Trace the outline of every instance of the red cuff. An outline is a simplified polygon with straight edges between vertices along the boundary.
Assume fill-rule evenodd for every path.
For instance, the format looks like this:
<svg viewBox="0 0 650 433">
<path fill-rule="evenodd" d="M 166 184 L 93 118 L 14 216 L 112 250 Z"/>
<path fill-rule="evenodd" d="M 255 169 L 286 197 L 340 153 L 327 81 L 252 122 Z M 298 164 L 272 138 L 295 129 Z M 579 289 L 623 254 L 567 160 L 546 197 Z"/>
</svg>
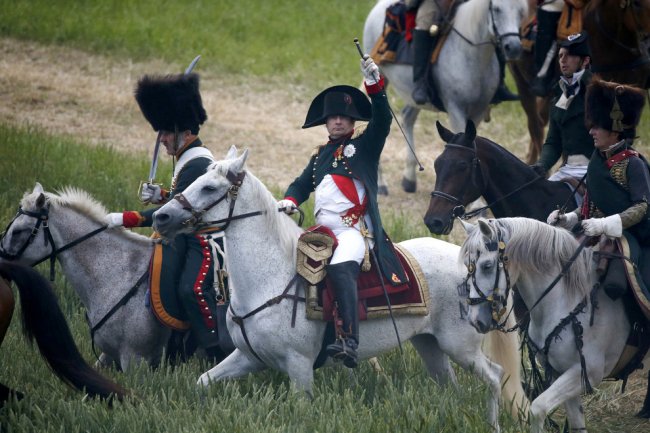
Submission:
<svg viewBox="0 0 650 433">
<path fill-rule="evenodd" d="M 292 201 L 298 208 L 299 205 L 296 199 L 292 197 L 286 197 L 283 199 L 288 200 Z"/>
<path fill-rule="evenodd" d="M 366 84 L 364 80 L 364 82 L 365 88 L 368 95 L 376 94 L 383 90 L 384 88 L 384 77 L 380 75 L 380 79 L 379 82 L 371 85 Z"/>
<path fill-rule="evenodd" d="M 138 227 L 144 222 L 145 218 L 141 216 L 139 212 L 131 211 L 124 211 L 123 214 L 123 225 L 125 228 Z"/>
</svg>

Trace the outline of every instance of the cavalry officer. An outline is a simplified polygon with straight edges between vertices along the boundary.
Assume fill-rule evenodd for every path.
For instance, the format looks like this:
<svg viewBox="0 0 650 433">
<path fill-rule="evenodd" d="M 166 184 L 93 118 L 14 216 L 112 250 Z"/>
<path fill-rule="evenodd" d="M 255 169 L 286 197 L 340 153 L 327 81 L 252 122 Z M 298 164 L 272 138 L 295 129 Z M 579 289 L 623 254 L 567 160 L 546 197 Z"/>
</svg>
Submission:
<svg viewBox="0 0 650 433">
<path fill-rule="evenodd" d="M 360 90 L 350 86 L 341 85 L 328 88 L 315 97 L 308 111 L 303 129 L 325 124 L 329 137 L 327 143 L 316 148 L 304 170 L 287 189 L 284 199 L 277 204 L 288 213 L 294 213 L 297 206 L 309 198 L 311 192 L 315 192 L 315 204 L 314 208 L 316 223 L 330 228 L 338 238 L 338 246 L 327 268 L 327 277 L 334 288 L 337 304 L 337 313 L 343 324 L 335 342 L 327 347 L 327 354 L 343 361 L 346 366 L 352 368 L 357 366 L 358 331 L 357 278 L 363 261 L 365 270 L 369 264 L 368 247 L 378 260 L 381 271 L 391 284 L 397 285 L 407 281 L 402 267 L 382 227 L 377 201 L 378 177 L 378 164 L 392 120 L 383 81 L 373 60 L 366 55 L 360 62 L 367 92 L 372 104 Z M 367 128 L 355 130 L 355 120 L 369 121 Z"/>
<path fill-rule="evenodd" d="M 427 89 L 427 74 L 432 52 L 438 41 L 440 34 L 440 30 L 451 3 L 445 0 L 441 2 L 437 0 L 405 0 L 408 21 L 414 15 L 415 27 L 412 33 L 413 37 L 413 78 L 414 88 L 411 95 L 415 103 L 419 105 L 424 104 L 430 101 Z M 505 85 L 505 59 L 501 50 L 497 49 L 496 51 L 500 69 L 500 79 L 498 88 L 491 102 L 495 104 L 500 102 L 520 100 L 518 96 L 512 93 Z"/>
<path fill-rule="evenodd" d="M 550 214 L 548 221 L 567 228 L 572 227 L 580 220 L 586 236 L 604 235 L 612 238 L 622 237 L 624 230 L 634 237 L 642 247 L 650 247 L 650 222 L 648 212 L 648 200 L 650 196 L 650 174 L 646 160 L 632 147 L 644 102 L 644 92 L 639 88 L 603 81 L 594 81 L 588 88 L 586 98 L 586 118 L 595 147 L 588 166 L 586 182 L 587 192 L 582 208 L 560 216 L 556 210 Z M 620 278 L 610 279 L 609 274 L 613 267 L 622 269 L 622 260 L 611 260 L 606 281 L 611 281 L 614 287 L 620 282 Z M 626 283 L 622 283 L 618 295 L 603 284 L 605 290 L 612 297 L 620 297 L 620 290 L 625 290 Z M 649 275 L 643 275 L 643 280 L 650 283 Z M 646 268 L 645 273 L 650 274 Z"/>
<path fill-rule="evenodd" d="M 590 59 L 590 51 L 587 34 L 583 32 L 572 36 L 561 42 L 558 57 L 561 74 L 554 99 L 550 111 L 550 122 L 547 137 L 542 149 L 540 159 L 533 167 L 541 175 L 545 176 L 562 156 L 563 164 L 558 171 L 548 178 L 553 181 L 559 181 L 567 177 L 581 178 L 585 175 L 590 158 L 593 152 L 593 140 L 584 121 L 586 88 L 591 81 L 592 75 L 589 69 Z"/>
<path fill-rule="evenodd" d="M 216 297 L 213 285 L 213 272 L 211 250 L 207 240 L 202 235 L 187 235 L 183 234 L 157 245 L 151 267 L 151 302 L 154 312 L 160 321 L 173 329 L 183 331 L 190 327 L 198 345 L 204 349 L 210 358 L 221 360 L 224 355 L 218 346 L 217 322 L 215 312 Z M 158 185 L 145 183 L 141 190 L 141 201 L 161 205 L 186 188 L 196 179 L 206 172 L 207 167 L 214 162 L 213 154 L 204 146 L 198 135 L 200 127 L 207 118 L 199 90 L 199 76 L 193 73 L 188 75 L 146 76 L 140 79 L 135 90 L 135 98 L 145 118 L 160 135 L 160 142 L 175 161 L 174 171 L 170 190 L 166 191 Z M 107 214 L 108 227 L 152 227 L 153 215 L 160 206 L 140 212 L 132 211 Z M 160 281 L 159 296 L 156 295 L 156 281 Z M 165 303 L 163 297 L 173 297 L 173 301 Z"/>
</svg>

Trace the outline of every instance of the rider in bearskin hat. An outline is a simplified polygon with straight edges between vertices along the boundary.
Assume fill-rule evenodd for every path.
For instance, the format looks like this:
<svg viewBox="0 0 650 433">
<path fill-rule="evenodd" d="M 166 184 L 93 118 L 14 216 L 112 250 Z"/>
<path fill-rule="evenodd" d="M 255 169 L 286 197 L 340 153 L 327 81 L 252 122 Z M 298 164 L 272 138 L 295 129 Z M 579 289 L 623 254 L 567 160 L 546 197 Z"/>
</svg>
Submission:
<svg viewBox="0 0 650 433">
<path fill-rule="evenodd" d="M 215 311 L 216 296 L 213 284 L 213 265 L 211 247 L 204 234 L 184 234 L 157 244 L 151 264 L 150 287 L 150 300 L 153 311 L 161 322 L 177 331 L 186 331 L 190 326 L 196 342 L 210 357 L 220 359 L 224 356 L 218 345 L 217 323 Z M 161 205 L 180 193 L 205 172 L 208 166 L 214 162 L 213 154 L 204 145 L 198 136 L 200 127 L 207 119 L 199 90 L 199 77 L 196 73 L 160 76 L 146 75 L 138 81 L 135 91 L 135 98 L 145 118 L 159 134 L 160 142 L 175 162 L 170 190 L 165 190 L 159 185 L 147 182 L 141 187 L 141 201 Z M 107 214 L 108 227 L 152 227 L 153 215 L 159 206 L 142 211 L 129 211 Z"/>
<path fill-rule="evenodd" d="M 373 248 L 383 275 L 392 285 L 399 285 L 407 281 L 404 270 L 395 254 L 382 226 L 377 201 L 378 179 L 378 163 L 389 131 L 392 118 L 384 88 L 384 81 L 371 57 L 366 56 L 360 62 L 367 92 L 372 102 L 359 90 L 351 86 L 341 85 L 328 88 L 315 97 L 308 111 L 303 129 L 325 124 L 329 137 L 326 143 L 316 148 L 302 174 L 293 181 L 277 205 L 288 213 L 296 212 L 296 207 L 308 199 L 311 193 L 315 191 L 315 204 L 314 208 L 316 223 L 331 229 L 337 237 L 338 245 L 327 269 L 327 278 L 334 289 L 337 305 L 337 313 L 343 324 L 335 342 L 327 346 L 327 353 L 332 357 L 343 361 L 346 366 L 352 368 L 357 366 L 358 331 L 357 280 L 363 262 L 365 271 L 370 266 L 368 251 Z M 369 121 L 366 128 L 355 129 L 356 120 Z"/>
</svg>

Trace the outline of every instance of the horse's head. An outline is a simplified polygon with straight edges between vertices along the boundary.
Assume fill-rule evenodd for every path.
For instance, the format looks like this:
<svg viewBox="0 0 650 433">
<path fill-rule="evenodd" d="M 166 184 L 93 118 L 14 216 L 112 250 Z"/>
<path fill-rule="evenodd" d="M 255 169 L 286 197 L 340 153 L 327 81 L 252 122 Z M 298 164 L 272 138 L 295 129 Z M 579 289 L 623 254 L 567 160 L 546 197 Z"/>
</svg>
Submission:
<svg viewBox="0 0 650 433">
<path fill-rule="evenodd" d="M 502 326 L 502 319 L 506 312 L 508 296 L 511 288 L 510 276 L 508 272 L 507 262 L 505 233 L 497 220 L 492 220 L 479 219 L 477 227 L 467 223 L 465 227 L 468 232 L 468 237 L 463 246 L 461 252 L 464 263 L 468 271 L 466 280 L 460 294 L 467 297 L 468 311 L 468 319 L 470 323 L 478 332 L 485 333 Z"/>
<path fill-rule="evenodd" d="M 489 7 L 489 11 L 492 30 L 493 35 L 496 39 L 499 46 L 502 50 L 508 60 L 515 60 L 519 58 L 522 52 L 522 48 L 520 36 L 520 26 L 523 20 L 528 14 L 528 0 L 490 0 Z"/>
<path fill-rule="evenodd" d="M 623 25 L 630 31 L 638 33 L 650 33 L 650 0 L 618 0 L 619 7 L 623 10 Z"/>
<path fill-rule="evenodd" d="M 180 194 L 176 194 L 171 201 L 162 206 L 154 215 L 154 228 L 162 235 L 170 238 L 180 233 L 191 233 L 210 226 L 225 228 L 230 223 L 240 187 L 246 174 L 244 168 L 248 153 L 247 149 L 237 158 L 231 149 L 226 159 L 212 164 L 206 173 L 198 178 Z"/>
<path fill-rule="evenodd" d="M 476 130 L 474 123 L 469 119 L 464 133 L 455 134 L 437 122 L 437 128 L 441 138 L 446 142 L 445 149 L 436 159 L 434 165 L 436 176 L 435 190 L 431 194 L 430 204 L 424 218 L 425 223 L 432 234 L 448 234 L 453 227 L 454 218 L 461 216 L 465 213 L 464 207 L 480 197 L 482 193 L 482 175 L 475 142 Z"/>
<path fill-rule="evenodd" d="M 49 239 L 46 237 L 44 228 L 48 226 L 49 203 L 42 186 L 37 182 L 32 192 L 24 196 L 19 207 L 17 214 L 7 227 L 5 232 L 0 240 L 0 257 L 5 260 L 16 261 L 26 264 L 31 264 L 41 256 L 42 252 L 32 248 L 28 248 L 31 244 L 36 245 L 49 246 Z"/>
</svg>

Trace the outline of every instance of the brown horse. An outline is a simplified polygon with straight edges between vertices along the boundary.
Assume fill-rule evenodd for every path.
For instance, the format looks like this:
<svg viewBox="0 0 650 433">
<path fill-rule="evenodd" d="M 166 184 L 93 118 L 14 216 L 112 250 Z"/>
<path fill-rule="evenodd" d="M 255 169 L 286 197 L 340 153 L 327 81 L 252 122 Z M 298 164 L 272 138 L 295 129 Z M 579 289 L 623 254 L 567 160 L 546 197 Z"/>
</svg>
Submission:
<svg viewBox="0 0 650 433">
<path fill-rule="evenodd" d="M 595 75 L 605 80 L 634 85 L 645 89 L 650 88 L 650 58 L 642 37 L 650 32 L 650 0 L 590 0 L 583 12 L 583 27 L 589 34 L 590 40 L 592 71 Z M 537 97 L 530 92 L 530 85 L 535 74 L 534 53 L 525 51 L 519 60 L 508 63 L 516 84 L 527 119 L 530 141 L 526 160 L 530 165 L 538 160 L 544 140 L 544 128 L 547 123 L 551 99 L 550 95 L 543 98 Z M 555 61 L 555 75 L 559 77 L 559 70 Z"/>
<path fill-rule="evenodd" d="M 13 281 L 18 289 L 20 295 L 23 329 L 30 342 L 35 339 L 41 354 L 58 377 L 70 386 L 78 390 L 82 390 L 90 396 L 111 400 L 114 396 L 121 400 L 128 392 L 120 386 L 106 378 L 89 366 L 78 351 L 54 293 L 49 283 L 36 271 L 28 267 L 3 261 L 0 265 L 0 345 L 3 340 L 11 320 L 14 308 L 14 297 L 11 289 L 5 280 Z M 0 406 L 12 397 L 21 398 L 22 394 L 0 383 Z"/>
</svg>

